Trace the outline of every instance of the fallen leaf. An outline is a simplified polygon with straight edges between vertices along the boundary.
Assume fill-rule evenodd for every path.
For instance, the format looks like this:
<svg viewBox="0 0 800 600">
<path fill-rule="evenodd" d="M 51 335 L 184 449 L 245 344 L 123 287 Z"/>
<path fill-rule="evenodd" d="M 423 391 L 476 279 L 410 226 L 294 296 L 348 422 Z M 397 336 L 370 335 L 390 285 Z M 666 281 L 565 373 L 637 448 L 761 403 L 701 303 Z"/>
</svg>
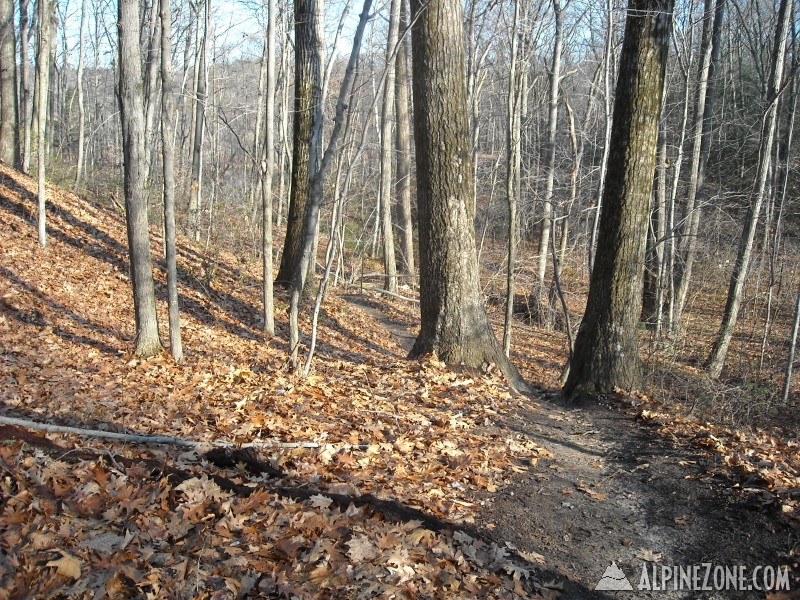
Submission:
<svg viewBox="0 0 800 600">
<path fill-rule="evenodd" d="M 62 550 L 57 551 L 62 555 L 60 559 L 47 562 L 45 566 L 52 567 L 57 567 L 57 574 L 76 579 L 80 579 L 83 561 L 76 557 Z"/>
</svg>

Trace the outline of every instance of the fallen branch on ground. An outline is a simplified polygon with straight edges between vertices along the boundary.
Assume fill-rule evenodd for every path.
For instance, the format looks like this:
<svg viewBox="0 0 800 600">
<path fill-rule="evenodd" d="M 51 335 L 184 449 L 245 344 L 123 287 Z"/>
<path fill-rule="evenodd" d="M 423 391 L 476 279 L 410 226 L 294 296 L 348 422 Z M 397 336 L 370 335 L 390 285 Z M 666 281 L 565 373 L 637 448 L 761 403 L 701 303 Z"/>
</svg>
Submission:
<svg viewBox="0 0 800 600">
<path fill-rule="evenodd" d="M 66 433 L 80 436 L 115 440 L 130 443 L 171 445 L 195 448 L 202 448 L 210 446 L 221 448 L 296 448 L 313 449 L 325 447 L 326 444 L 315 442 L 292 442 L 260 441 L 238 444 L 239 443 L 221 441 L 205 442 L 166 436 L 154 436 L 122 433 L 57 425 L 10 417 L 0 416 L 0 424 L 11 425 L 51 433 Z M 369 445 L 355 445 L 345 444 L 342 448 L 351 449 L 366 449 Z"/>
</svg>

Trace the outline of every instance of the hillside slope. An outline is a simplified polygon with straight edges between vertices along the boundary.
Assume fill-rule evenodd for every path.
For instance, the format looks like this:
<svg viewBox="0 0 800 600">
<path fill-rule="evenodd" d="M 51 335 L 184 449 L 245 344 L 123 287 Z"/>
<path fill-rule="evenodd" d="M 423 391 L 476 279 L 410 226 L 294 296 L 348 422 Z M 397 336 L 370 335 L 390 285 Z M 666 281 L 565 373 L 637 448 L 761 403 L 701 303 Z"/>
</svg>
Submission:
<svg viewBox="0 0 800 600">
<path fill-rule="evenodd" d="M 48 189 L 48 246 L 40 249 L 35 238 L 35 181 L 0 164 L 0 415 L 95 430 L 176 437 L 209 444 L 257 442 L 260 450 L 214 463 L 198 448 L 122 443 L 74 435 L 31 433 L 16 427 L 0 427 L 0 597 L 151 597 L 218 598 L 263 595 L 314 597 L 500 597 L 553 595 L 520 556 L 449 526 L 474 521 L 478 495 L 492 492 L 537 462 L 539 449 L 520 435 L 500 435 L 491 425 L 498 413 L 510 410 L 513 402 L 501 382 L 490 377 L 453 374 L 434 361 L 406 363 L 399 348 L 369 316 L 334 295 L 325 305 L 315 374 L 304 380 L 286 372 L 285 314 L 278 311 L 278 338 L 265 342 L 259 332 L 258 278 L 224 252 L 209 266 L 196 248 L 180 239 L 179 258 L 185 362 L 175 366 L 166 352 L 145 362 L 132 358 L 133 312 L 127 272 L 124 220 L 120 214 L 52 187 Z M 163 272 L 159 269 L 160 317 L 165 332 Z"/>
</svg>

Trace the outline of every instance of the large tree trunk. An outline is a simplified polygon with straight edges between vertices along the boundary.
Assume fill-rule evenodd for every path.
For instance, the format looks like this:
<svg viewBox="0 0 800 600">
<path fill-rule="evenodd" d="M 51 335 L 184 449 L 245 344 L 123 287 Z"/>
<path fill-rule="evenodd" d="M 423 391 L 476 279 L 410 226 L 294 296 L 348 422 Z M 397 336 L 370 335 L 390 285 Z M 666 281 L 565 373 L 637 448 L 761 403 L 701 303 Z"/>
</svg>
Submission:
<svg viewBox="0 0 800 600">
<path fill-rule="evenodd" d="M 394 107 L 395 99 L 395 65 L 393 59 L 398 40 L 399 26 L 399 15 L 401 0 L 393 0 L 390 4 L 389 25 L 386 54 L 386 73 L 380 127 L 381 137 L 380 184 L 381 220 L 381 227 L 383 240 L 383 255 L 385 278 L 384 290 L 397 294 L 397 274 L 392 214 L 393 195 L 392 191 L 394 182 L 392 165 Z"/>
<path fill-rule="evenodd" d="M 39 28 L 37 55 L 36 92 L 37 96 L 37 126 L 38 190 L 38 241 L 43 248 L 46 244 L 46 201 L 45 178 L 45 158 L 47 111 L 47 104 L 50 70 L 49 66 L 50 58 L 50 28 L 51 22 L 49 5 L 47 0 L 38 0 L 37 6 L 38 10 Z"/>
<path fill-rule="evenodd" d="M 607 178 L 599 224 L 598 250 L 592 272 L 586 310 L 577 338 L 564 393 L 569 396 L 576 392 L 609 393 L 618 388 L 630 390 L 642 384 L 637 329 L 641 305 L 642 281 L 649 206 L 655 165 L 660 109 L 674 0 L 631 0 L 629 4 L 614 109 Z"/>
<path fill-rule="evenodd" d="M 722 371 L 738 317 L 743 290 L 747 278 L 752 251 L 762 205 L 767 189 L 767 182 L 770 172 L 771 154 L 776 130 L 778 99 L 782 84 L 787 42 L 787 33 L 791 16 L 788 0 L 781 0 L 776 28 L 766 100 L 768 104 L 762 123 L 758 162 L 753 191 L 754 197 L 746 215 L 737 256 L 730 280 L 726 304 L 718 335 L 708 360 L 708 374 L 714 378 L 719 377 Z"/>
<path fill-rule="evenodd" d="M 182 343 L 180 329 L 180 318 L 177 285 L 177 271 L 175 205 L 174 150 L 173 142 L 174 94 L 174 86 L 171 62 L 172 51 L 171 32 L 171 14 L 169 0 L 160 0 L 160 12 L 161 30 L 160 43 L 161 53 L 160 70 L 162 94 L 161 121 L 163 183 L 164 221 L 168 291 L 169 326 L 170 350 L 175 362 L 180 362 L 183 357 Z"/>
<path fill-rule="evenodd" d="M 482 296 L 477 262 L 473 221 L 470 209 L 472 193 L 471 140 L 465 76 L 465 57 L 460 0 L 412 0 L 412 14 L 415 20 L 412 30 L 414 121 L 418 186 L 421 330 L 410 353 L 411 358 L 433 353 L 447 363 L 479 368 L 496 364 L 515 386 L 528 389 L 525 383 L 503 353 L 489 324 Z"/>
<path fill-rule="evenodd" d="M 396 123 L 396 173 L 395 177 L 401 217 L 400 217 L 403 269 L 406 274 L 412 277 L 416 274 L 414 258 L 411 180 L 410 106 L 408 61 L 410 36 L 405 34 L 400 42 L 396 59 L 396 88 L 395 101 Z M 400 31 L 402 35 L 408 29 L 408 0 L 401 0 L 400 13 Z"/>
<path fill-rule="evenodd" d="M 296 0 L 294 4 L 295 30 L 295 88 L 291 187 L 286 232 L 280 266 L 276 281 L 285 286 L 293 281 L 295 269 L 299 268 L 303 238 L 304 220 L 309 193 L 310 180 L 317 168 L 312 158 L 313 132 L 315 117 L 321 113 L 322 78 L 319 48 L 321 44 L 321 25 L 318 21 L 317 0 Z"/>
<path fill-rule="evenodd" d="M 142 177 L 144 166 L 144 122 L 141 66 L 139 40 L 139 0 L 119 0 L 119 97 L 122 127 L 124 164 L 124 187 L 127 233 L 130 257 L 136 330 L 135 351 L 137 356 L 147 357 L 157 354 L 161 348 L 158 330 L 154 286 L 151 261 L 146 201 L 142 184 Z"/>
<path fill-rule="evenodd" d="M 18 138 L 19 126 L 19 118 L 16 85 L 17 74 L 16 63 L 16 41 L 14 21 L 14 4 L 12 0 L 0 0 L 0 160 L 19 169 L 20 158 Z"/>
</svg>

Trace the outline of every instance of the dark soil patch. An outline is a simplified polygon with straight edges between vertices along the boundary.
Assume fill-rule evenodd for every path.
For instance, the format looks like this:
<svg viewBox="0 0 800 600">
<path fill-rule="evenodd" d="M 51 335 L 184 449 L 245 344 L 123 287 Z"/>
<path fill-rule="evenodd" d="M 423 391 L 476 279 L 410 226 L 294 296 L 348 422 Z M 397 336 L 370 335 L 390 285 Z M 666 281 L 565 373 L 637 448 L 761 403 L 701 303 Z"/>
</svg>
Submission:
<svg viewBox="0 0 800 600">
<path fill-rule="evenodd" d="M 635 420 L 622 409 L 598 404 L 567 405 L 554 396 L 539 406 L 504 418 L 503 426 L 527 436 L 551 452 L 555 457 L 538 463 L 528 474 L 486 500 L 487 508 L 481 516 L 481 525 L 489 528 L 497 541 L 510 542 L 523 551 L 540 553 L 549 567 L 562 573 L 578 585 L 567 584 L 562 598 L 766 598 L 765 591 L 675 591 L 670 581 L 667 591 L 638 590 L 643 567 L 651 574 L 653 567 L 703 565 L 726 566 L 743 565 L 749 575 L 756 566 L 790 564 L 788 555 L 800 535 L 797 524 L 756 501 L 755 497 L 733 488 L 733 482 L 715 473 L 714 459 L 678 441 L 667 439 Z M 613 561 L 625 572 L 634 592 L 591 592 Z M 798 589 L 796 578 L 791 589 Z"/>
</svg>

